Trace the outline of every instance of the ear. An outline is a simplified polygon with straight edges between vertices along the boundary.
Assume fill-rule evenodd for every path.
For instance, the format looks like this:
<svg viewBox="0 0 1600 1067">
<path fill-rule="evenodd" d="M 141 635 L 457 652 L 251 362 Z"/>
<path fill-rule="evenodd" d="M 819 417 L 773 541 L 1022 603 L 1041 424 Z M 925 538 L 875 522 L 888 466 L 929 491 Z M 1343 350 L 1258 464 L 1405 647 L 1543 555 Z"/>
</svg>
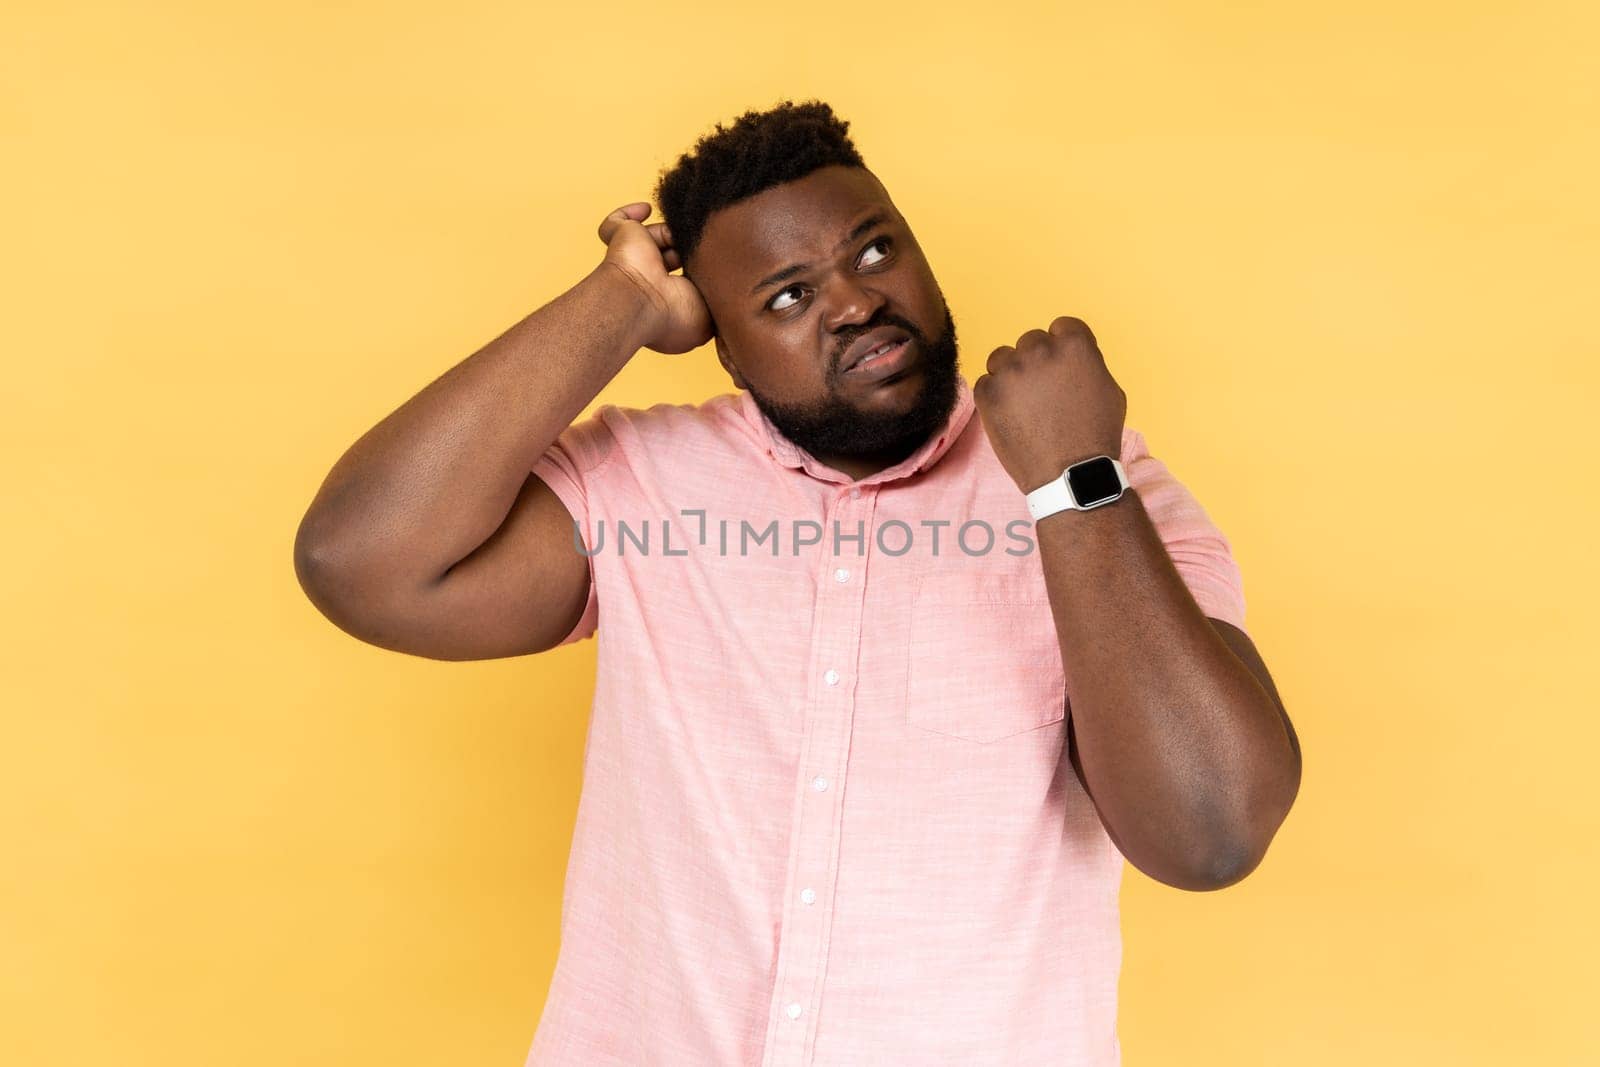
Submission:
<svg viewBox="0 0 1600 1067">
<path fill-rule="evenodd" d="M 717 335 L 714 339 L 715 347 L 719 362 L 729 374 L 736 388 L 747 389 L 748 387 L 729 357 L 721 335 Z"/>
</svg>

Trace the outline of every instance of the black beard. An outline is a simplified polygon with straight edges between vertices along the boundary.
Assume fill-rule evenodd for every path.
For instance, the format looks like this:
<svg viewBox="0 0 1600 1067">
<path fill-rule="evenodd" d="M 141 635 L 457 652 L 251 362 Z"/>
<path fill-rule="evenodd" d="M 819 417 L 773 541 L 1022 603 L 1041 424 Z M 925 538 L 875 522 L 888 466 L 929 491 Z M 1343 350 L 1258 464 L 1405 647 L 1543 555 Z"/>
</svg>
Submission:
<svg viewBox="0 0 1600 1067">
<path fill-rule="evenodd" d="M 888 458 L 896 461 L 910 455 L 947 422 L 958 395 L 958 345 L 953 317 L 946 303 L 943 334 L 931 343 L 909 322 L 886 319 L 873 324 L 868 330 L 887 324 L 898 325 L 912 335 L 923 351 L 922 375 L 923 387 L 914 406 L 903 413 L 890 416 L 863 413 L 833 394 L 813 404 L 792 405 L 776 403 L 749 389 L 756 406 L 788 440 L 813 456 L 876 460 Z"/>
</svg>

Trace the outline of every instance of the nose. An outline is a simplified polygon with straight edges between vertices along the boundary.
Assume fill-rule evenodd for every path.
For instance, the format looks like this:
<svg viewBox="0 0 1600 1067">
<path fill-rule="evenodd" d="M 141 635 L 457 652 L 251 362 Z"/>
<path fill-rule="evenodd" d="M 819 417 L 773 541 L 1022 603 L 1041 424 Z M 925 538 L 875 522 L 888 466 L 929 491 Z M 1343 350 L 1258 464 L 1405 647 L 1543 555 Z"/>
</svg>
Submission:
<svg viewBox="0 0 1600 1067">
<path fill-rule="evenodd" d="M 833 332 L 853 326 L 873 321 L 885 303 L 883 296 L 874 289 L 862 284 L 860 279 L 850 276 L 842 276 L 831 281 L 826 296 L 828 303 L 824 320 L 828 329 Z"/>
</svg>

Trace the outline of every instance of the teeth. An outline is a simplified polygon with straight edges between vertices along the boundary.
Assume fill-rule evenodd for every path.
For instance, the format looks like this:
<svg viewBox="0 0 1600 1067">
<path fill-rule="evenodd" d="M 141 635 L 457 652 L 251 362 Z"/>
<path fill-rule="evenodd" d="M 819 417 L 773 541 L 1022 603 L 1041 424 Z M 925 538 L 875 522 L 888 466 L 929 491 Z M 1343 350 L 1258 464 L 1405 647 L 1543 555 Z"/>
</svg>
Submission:
<svg viewBox="0 0 1600 1067">
<path fill-rule="evenodd" d="M 860 366 L 881 356 L 888 351 L 906 342 L 904 338 L 882 344 L 864 353 L 855 365 Z"/>
</svg>

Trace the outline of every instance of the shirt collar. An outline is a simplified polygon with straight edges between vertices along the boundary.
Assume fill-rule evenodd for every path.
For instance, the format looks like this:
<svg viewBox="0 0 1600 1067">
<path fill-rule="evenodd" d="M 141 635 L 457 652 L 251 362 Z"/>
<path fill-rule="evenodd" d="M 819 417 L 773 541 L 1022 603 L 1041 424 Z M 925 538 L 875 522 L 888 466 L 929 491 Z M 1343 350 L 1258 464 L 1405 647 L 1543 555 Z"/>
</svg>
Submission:
<svg viewBox="0 0 1600 1067">
<path fill-rule="evenodd" d="M 958 372 L 956 401 L 943 428 L 901 462 L 862 479 L 859 484 L 869 484 L 906 477 L 931 467 L 950 449 L 966 427 L 975 409 L 970 386 Z M 849 476 L 826 465 L 785 437 L 758 407 L 748 390 L 741 390 L 739 395 L 742 413 L 759 434 L 771 458 L 782 466 L 803 470 L 815 477 L 826 481 L 848 483 L 852 481 Z"/>
</svg>

